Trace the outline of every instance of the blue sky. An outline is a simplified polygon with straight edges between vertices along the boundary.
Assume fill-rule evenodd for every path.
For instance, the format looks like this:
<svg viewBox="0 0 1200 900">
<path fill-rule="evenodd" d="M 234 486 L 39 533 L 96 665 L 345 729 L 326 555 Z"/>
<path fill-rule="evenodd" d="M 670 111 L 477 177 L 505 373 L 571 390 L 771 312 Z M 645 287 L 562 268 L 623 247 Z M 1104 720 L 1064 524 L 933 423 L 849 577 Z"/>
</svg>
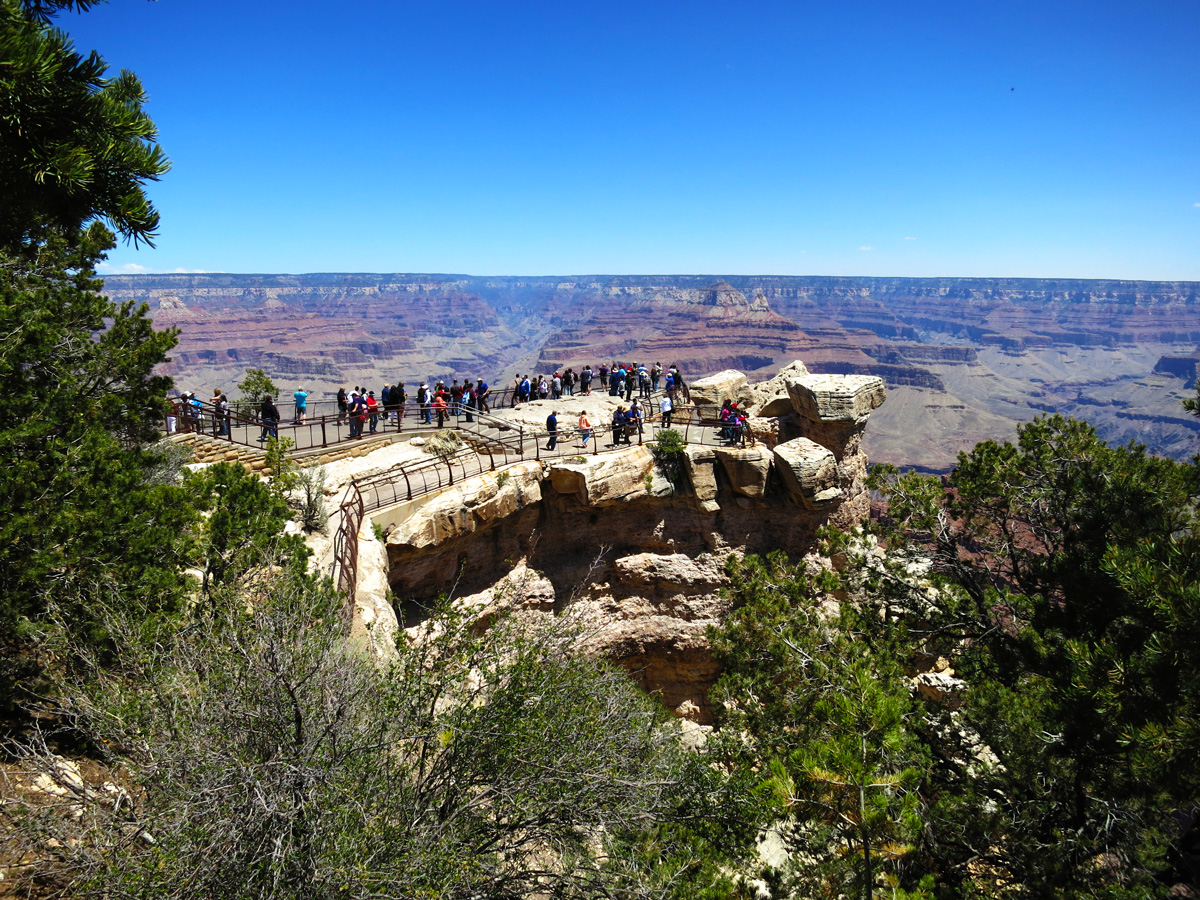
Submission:
<svg viewBox="0 0 1200 900">
<path fill-rule="evenodd" d="M 141 76 L 173 170 L 150 192 L 163 217 L 156 250 L 114 249 L 103 271 L 440 272 L 479 274 L 740 274 L 1091 277 L 1200 280 L 1200 8 L 1188 2 L 758 2 L 477 2 L 206 0 L 111 0 L 108 5 L 58 20 L 79 46 Z"/>
</svg>

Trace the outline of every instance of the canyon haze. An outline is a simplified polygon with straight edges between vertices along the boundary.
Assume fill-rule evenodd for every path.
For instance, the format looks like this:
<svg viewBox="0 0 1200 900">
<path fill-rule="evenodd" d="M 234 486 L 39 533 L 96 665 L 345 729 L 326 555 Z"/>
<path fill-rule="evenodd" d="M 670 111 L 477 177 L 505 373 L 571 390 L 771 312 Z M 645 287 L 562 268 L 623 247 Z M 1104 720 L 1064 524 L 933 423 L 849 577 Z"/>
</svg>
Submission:
<svg viewBox="0 0 1200 900">
<path fill-rule="evenodd" d="M 937 472 L 951 469 L 958 453 L 985 439 L 1009 439 L 1017 425 L 1047 411 L 1089 420 L 1111 444 L 1137 440 L 1157 454 L 1183 460 L 1200 450 L 1200 421 L 1184 412 L 1179 402 L 1193 391 L 1200 354 L 1200 283 L 1047 279 L 688 276 L 489 277 L 407 274 L 242 275 L 210 273 L 106 277 L 105 292 L 115 301 L 146 302 L 158 326 L 179 328 L 179 343 L 165 369 L 183 390 L 233 389 L 248 367 L 263 368 L 288 396 L 301 383 L 315 398 L 332 397 L 337 387 L 405 382 L 410 390 L 427 378 L 484 377 L 494 386 L 506 386 L 514 375 L 613 361 L 677 363 L 690 379 L 732 367 L 764 380 L 787 362 L 801 358 L 811 372 L 879 375 L 887 385 L 888 402 L 874 414 L 864 442 L 870 460 Z"/>
</svg>

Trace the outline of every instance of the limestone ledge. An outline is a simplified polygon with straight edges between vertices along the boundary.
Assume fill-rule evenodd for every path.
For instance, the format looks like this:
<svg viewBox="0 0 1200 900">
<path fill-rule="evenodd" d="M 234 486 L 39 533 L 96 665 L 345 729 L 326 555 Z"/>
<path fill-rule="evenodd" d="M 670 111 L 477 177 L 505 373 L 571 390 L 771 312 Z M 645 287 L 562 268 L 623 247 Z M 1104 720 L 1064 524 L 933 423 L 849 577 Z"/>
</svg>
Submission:
<svg viewBox="0 0 1200 900">
<path fill-rule="evenodd" d="M 372 514 L 360 535 L 360 578 L 356 629 L 380 651 L 398 625 L 386 599 L 389 588 L 400 603 L 423 602 L 444 592 L 454 596 L 483 623 L 508 610 L 525 615 L 582 615 L 588 623 L 585 644 L 590 651 L 617 662 L 679 714 L 701 724 L 711 720 L 706 693 L 717 673 L 705 632 L 728 614 L 723 563 L 727 555 L 780 549 L 797 559 L 812 551 L 820 526 L 854 527 L 870 509 L 861 439 L 868 416 L 885 398 L 881 381 L 872 377 L 812 375 L 797 361 L 764 384 L 750 386 L 740 372 L 727 371 L 692 384 L 693 399 L 716 405 L 733 398 L 752 411 L 750 442 L 744 447 L 687 446 L 674 484 L 657 465 L 650 444 L 598 455 L 525 462 L 469 479 L 441 492 Z M 374 541 L 377 526 L 383 528 L 384 542 Z"/>
</svg>

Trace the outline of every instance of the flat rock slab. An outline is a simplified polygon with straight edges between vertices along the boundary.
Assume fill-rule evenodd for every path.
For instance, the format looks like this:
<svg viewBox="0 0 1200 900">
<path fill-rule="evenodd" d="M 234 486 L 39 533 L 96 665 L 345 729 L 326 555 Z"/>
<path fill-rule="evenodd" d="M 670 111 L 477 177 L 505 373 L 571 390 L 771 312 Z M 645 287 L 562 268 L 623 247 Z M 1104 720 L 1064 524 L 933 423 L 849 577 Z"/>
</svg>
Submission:
<svg viewBox="0 0 1200 900">
<path fill-rule="evenodd" d="M 880 406 L 886 398 L 886 390 L 882 379 L 876 376 L 852 375 L 811 374 L 792 377 L 787 384 L 793 407 L 798 414 L 814 422 L 854 424 L 864 424 L 872 411 Z"/>
<path fill-rule="evenodd" d="M 838 472 L 836 459 L 831 451 L 807 438 L 797 438 L 774 447 L 773 453 L 777 468 L 790 494 L 810 509 L 816 509 L 841 498 L 842 492 L 838 485 Z"/>
<path fill-rule="evenodd" d="M 770 450 L 762 446 L 743 449 L 714 448 L 713 453 L 721 463 L 729 477 L 734 492 L 748 498 L 761 499 L 765 496 L 768 477 L 772 463 L 772 455 Z"/>
</svg>

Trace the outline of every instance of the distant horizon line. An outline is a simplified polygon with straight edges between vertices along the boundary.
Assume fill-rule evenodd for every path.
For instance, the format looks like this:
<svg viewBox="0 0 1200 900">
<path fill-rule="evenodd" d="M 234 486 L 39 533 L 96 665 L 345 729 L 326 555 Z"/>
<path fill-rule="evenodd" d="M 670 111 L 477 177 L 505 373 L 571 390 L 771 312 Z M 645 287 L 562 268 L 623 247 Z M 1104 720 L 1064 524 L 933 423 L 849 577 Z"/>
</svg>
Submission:
<svg viewBox="0 0 1200 900">
<path fill-rule="evenodd" d="M 442 280 L 514 280 L 569 281 L 631 279 L 676 279 L 699 280 L 713 279 L 717 281 L 769 279 L 804 280 L 886 281 L 1075 282 L 1126 284 L 1167 284 L 1200 286 L 1200 280 L 1163 278 L 1159 279 L 1066 276 L 900 275 L 789 275 L 764 273 L 751 275 L 712 273 L 594 273 L 564 274 L 521 274 L 509 275 L 438 272 L 339 271 L 289 272 L 241 272 L 206 270 L 125 273 L 96 273 L 101 280 L 120 279 L 183 278 L 202 276 L 265 278 L 403 277 Z"/>
</svg>

